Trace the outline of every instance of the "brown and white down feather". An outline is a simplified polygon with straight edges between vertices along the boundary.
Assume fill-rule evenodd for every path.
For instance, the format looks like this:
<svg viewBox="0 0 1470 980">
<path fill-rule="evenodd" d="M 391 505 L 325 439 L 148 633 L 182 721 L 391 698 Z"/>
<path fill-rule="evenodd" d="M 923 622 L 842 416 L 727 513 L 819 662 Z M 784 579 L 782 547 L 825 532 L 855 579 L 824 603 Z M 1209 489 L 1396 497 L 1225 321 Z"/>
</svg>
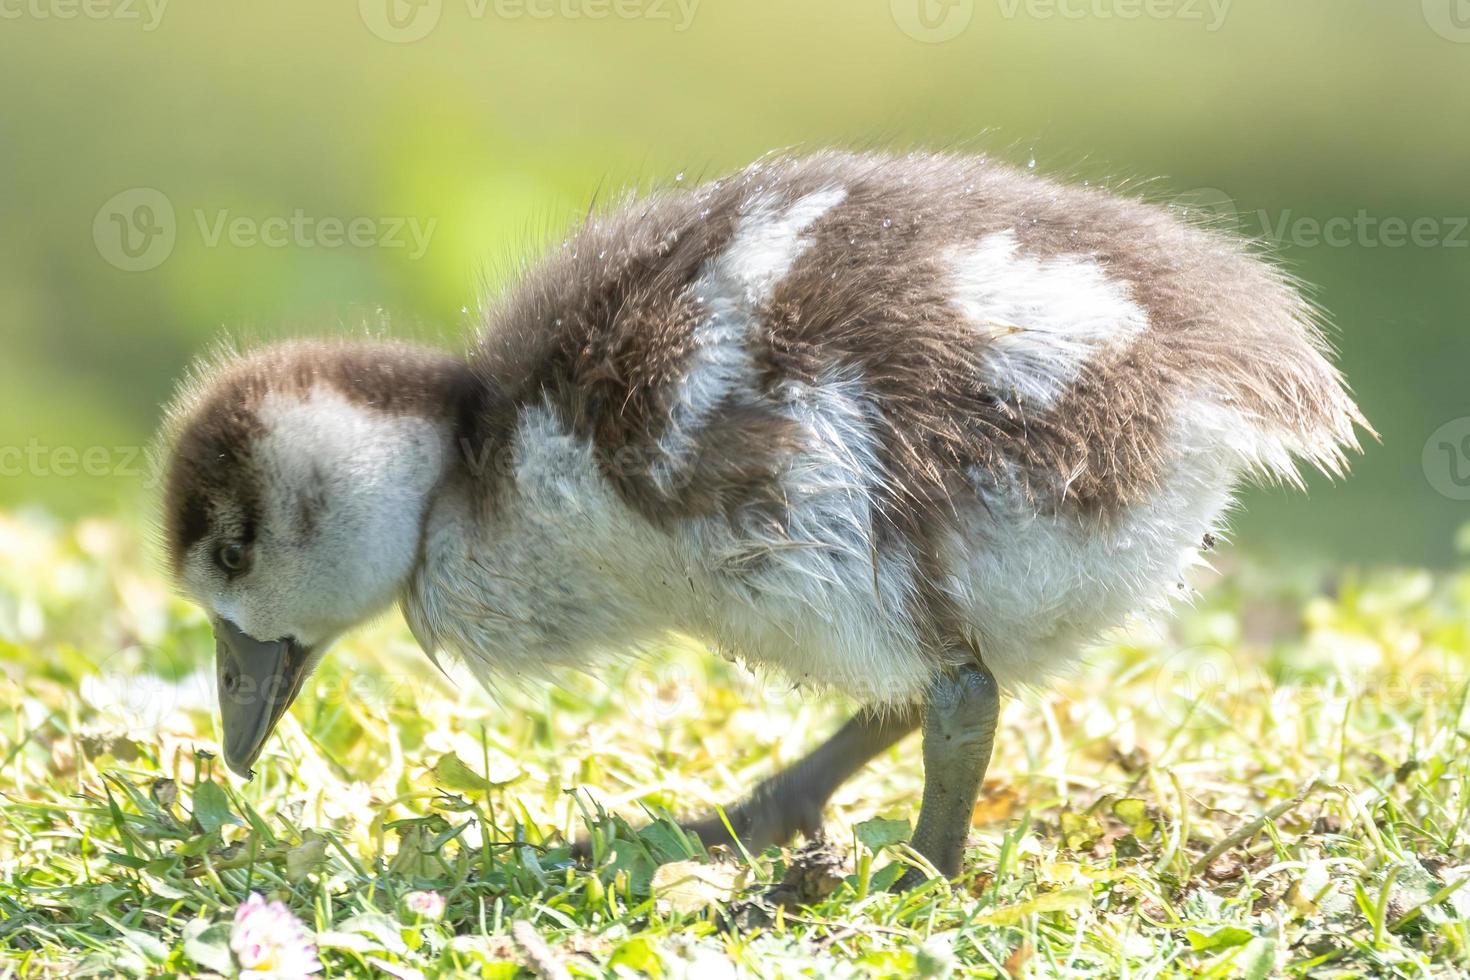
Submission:
<svg viewBox="0 0 1470 980">
<path fill-rule="evenodd" d="M 826 153 L 770 159 L 698 188 L 662 190 L 591 218 L 495 302 L 468 363 L 449 359 L 399 382 L 330 366 L 356 348 L 303 344 L 246 357 L 232 369 L 243 379 L 292 375 L 319 411 L 347 426 L 429 419 L 426 431 L 371 436 L 421 448 L 403 473 L 434 476 L 401 506 L 416 553 L 383 559 L 415 636 L 430 652 L 451 651 L 483 675 L 531 675 L 685 632 L 729 653 L 875 704 L 918 700 L 937 669 L 977 651 L 1004 687 L 1041 681 L 1106 629 L 1172 595 L 1244 476 L 1295 480 L 1297 458 L 1336 473 L 1362 419 L 1325 354 L 1312 310 L 1284 275 L 1233 238 L 1187 224 L 1164 208 L 1057 183 L 971 156 Z M 238 396 L 256 431 L 320 424 L 285 407 L 260 408 Z M 387 408 L 375 384 L 431 393 Z M 177 411 L 181 432 L 198 416 L 199 394 Z"/>
</svg>

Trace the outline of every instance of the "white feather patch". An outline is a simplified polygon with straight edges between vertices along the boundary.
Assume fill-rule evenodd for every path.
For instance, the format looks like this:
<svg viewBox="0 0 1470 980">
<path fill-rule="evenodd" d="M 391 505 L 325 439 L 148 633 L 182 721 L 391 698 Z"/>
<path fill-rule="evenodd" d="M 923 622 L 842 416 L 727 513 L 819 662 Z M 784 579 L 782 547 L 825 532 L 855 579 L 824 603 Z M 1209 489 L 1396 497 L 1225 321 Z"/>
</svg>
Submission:
<svg viewBox="0 0 1470 980">
<path fill-rule="evenodd" d="M 982 363 L 988 382 L 1038 408 L 1050 407 L 1079 376 L 1087 362 L 1103 347 L 1122 344 L 1148 327 L 1147 312 L 1132 299 L 1126 286 L 1110 278 L 1094 260 L 1076 255 L 1037 258 L 1022 253 L 1013 230 L 989 235 L 975 245 L 954 251 L 948 258 L 953 278 L 953 302 L 976 327 L 983 339 Z"/>
<path fill-rule="evenodd" d="M 748 340 L 759 309 L 811 242 L 807 233 L 820 218 L 846 198 L 846 189 L 836 188 L 807 194 L 784 209 L 775 209 L 767 200 L 758 203 L 742 217 L 732 240 L 725 250 L 707 261 L 689 291 L 708 313 L 694 328 L 694 348 L 686 374 L 676 384 L 669 422 L 659 442 L 659 459 L 651 469 L 655 483 L 667 492 L 678 469 L 686 464 L 695 449 L 698 434 L 716 408 L 731 395 L 750 389 L 754 372 Z"/>
<path fill-rule="evenodd" d="M 254 572 L 232 582 L 219 577 L 208 554 L 196 551 L 185 574 L 189 587 L 214 613 L 229 619 L 249 635 L 268 640 L 290 635 L 307 644 L 320 644 L 388 606 L 403 586 L 417 557 L 422 516 L 452 450 L 443 424 L 420 415 L 383 413 L 357 403 L 322 384 L 302 396 L 271 393 L 257 411 L 264 430 L 253 445 L 251 476 L 260 494 L 261 533 L 252 548 Z"/>
</svg>

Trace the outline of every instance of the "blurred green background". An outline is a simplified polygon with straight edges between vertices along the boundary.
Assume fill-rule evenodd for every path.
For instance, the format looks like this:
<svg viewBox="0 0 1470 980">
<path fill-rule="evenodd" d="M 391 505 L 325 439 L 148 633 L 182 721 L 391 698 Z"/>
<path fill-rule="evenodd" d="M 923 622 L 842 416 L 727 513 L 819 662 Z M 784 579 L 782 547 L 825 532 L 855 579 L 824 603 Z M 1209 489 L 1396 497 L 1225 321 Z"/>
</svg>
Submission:
<svg viewBox="0 0 1470 980">
<path fill-rule="evenodd" d="M 0 506 L 37 505 L 58 513 L 146 513 L 151 489 L 133 448 L 147 443 L 173 382 L 192 357 L 223 331 L 262 336 L 328 330 L 387 318 L 396 331 L 454 342 L 509 270 L 578 216 L 599 188 L 731 169 L 772 148 L 842 144 L 963 147 L 1205 208 L 1274 243 L 1335 322 L 1343 366 L 1381 437 L 1341 485 L 1314 479 L 1309 499 L 1277 490 L 1252 491 L 1235 527 L 1245 546 L 1339 560 L 1448 562 L 1455 528 L 1470 516 L 1470 329 L 1470 3 L 1460 0 L 748 0 L 219 0 L 0 0 L 0 490 Z"/>
</svg>

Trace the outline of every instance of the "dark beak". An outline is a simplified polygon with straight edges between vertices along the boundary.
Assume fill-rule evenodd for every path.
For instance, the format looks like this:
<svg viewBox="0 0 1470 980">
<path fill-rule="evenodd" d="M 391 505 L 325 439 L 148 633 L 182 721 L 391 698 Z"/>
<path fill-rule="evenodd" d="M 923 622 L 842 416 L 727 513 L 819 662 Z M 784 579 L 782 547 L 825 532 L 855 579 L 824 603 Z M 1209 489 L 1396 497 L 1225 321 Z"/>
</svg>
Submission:
<svg viewBox="0 0 1470 980">
<path fill-rule="evenodd" d="M 260 641 L 244 633 L 230 621 L 220 618 L 214 624 L 216 637 L 218 693 L 222 724 L 225 761 L 234 772 L 247 779 L 253 776 L 252 766 L 277 723 L 298 694 L 306 676 L 311 651 L 291 638 L 269 641 Z"/>
</svg>

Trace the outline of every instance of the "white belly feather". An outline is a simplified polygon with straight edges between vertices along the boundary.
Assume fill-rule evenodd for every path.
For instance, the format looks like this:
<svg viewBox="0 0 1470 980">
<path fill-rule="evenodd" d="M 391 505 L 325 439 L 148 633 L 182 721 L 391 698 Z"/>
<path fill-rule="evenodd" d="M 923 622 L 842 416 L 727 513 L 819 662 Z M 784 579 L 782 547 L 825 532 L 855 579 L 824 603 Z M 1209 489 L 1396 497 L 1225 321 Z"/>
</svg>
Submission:
<svg viewBox="0 0 1470 980">
<path fill-rule="evenodd" d="M 481 678 L 542 676 L 553 667 L 593 667 L 601 657 L 645 649 L 668 632 L 684 633 L 752 663 L 778 668 L 797 681 L 840 690 L 867 702 L 912 700 L 922 692 L 931 670 L 905 612 L 913 569 L 890 558 L 874 563 L 864 479 L 872 462 L 842 424 L 856 408 L 844 400 L 842 381 L 827 388 L 790 391 L 792 411 L 803 417 L 815 441 L 787 473 L 791 536 L 711 519 L 689 520 L 666 532 L 625 506 L 598 470 L 590 446 L 568 435 L 548 410 L 526 412 L 518 442 L 515 492 L 492 523 L 474 522 L 448 500 L 429 518 L 427 559 L 406 606 L 411 625 L 427 649 L 446 649 L 462 658 Z M 1156 497 L 1105 526 L 1070 516 L 1042 516 L 1018 497 L 994 492 L 965 510 L 962 531 L 947 544 L 948 586 L 966 612 L 978 646 L 998 680 L 1009 688 L 1038 682 L 1068 664 L 1087 643 L 1134 612 L 1156 608 L 1176 594 L 1205 533 L 1217 529 L 1239 461 L 1215 450 L 1211 432 L 1181 423 L 1171 475 Z"/>
</svg>

